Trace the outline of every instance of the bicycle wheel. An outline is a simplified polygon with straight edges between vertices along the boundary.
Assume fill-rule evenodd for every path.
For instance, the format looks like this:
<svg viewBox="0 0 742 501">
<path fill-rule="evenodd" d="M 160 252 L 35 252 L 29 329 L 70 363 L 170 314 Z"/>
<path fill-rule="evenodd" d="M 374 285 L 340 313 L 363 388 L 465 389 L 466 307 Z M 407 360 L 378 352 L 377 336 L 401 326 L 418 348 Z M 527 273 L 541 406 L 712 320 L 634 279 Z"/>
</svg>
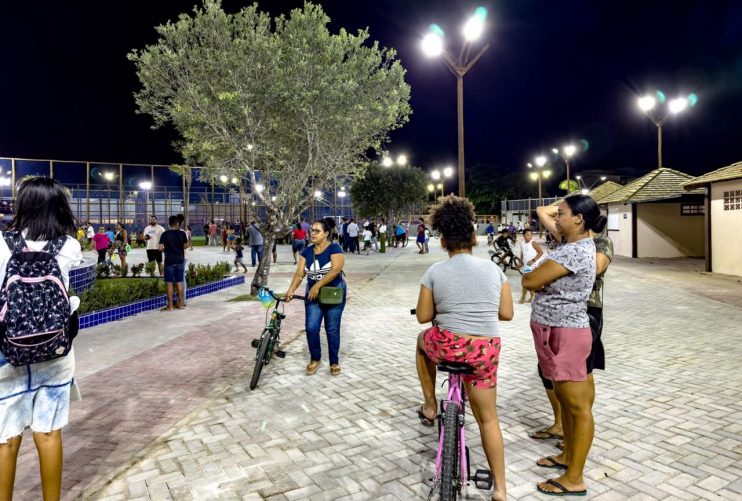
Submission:
<svg viewBox="0 0 742 501">
<path fill-rule="evenodd" d="M 265 360 L 267 352 L 268 353 L 270 344 L 273 342 L 273 337 L 271 332 L 266 328 L 261 335 L 261 342 L 258 351 L 250 384 L 250 389 L 253 390 L 257 385 Z"/>
<path fill-rule="evenodd" d="M 441 471 L 440 488 L 440 501 L 455 501 L 459 488 L 459 483 L 458 479 L 459 473 L 459 437 L 458 414 L 459 408 L 457 403 L 448 401 L 443 418 L 444 434 Z"/>
</svg>

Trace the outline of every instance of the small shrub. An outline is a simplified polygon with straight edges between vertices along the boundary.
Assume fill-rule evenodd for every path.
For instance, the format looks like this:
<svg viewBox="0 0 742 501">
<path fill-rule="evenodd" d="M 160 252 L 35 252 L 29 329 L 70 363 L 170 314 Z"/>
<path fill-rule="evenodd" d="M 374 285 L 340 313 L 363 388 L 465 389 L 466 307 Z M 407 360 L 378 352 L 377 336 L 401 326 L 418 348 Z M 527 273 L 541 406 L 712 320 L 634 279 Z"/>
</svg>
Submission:
<svg viewBox="0 0 742 501">
<path fill-rule="evenodd" d="M 129 269 L 128 265 L 121 265 L 120 269 L 121 275 L 119 276 L 123 277 L 126 277 L 128 274 Z"/>
<path fill-rule="evenodd" d="M 114 277 L 119 277 L 121 276 L 121 272 L 122 270 L 120 265 L 116 264 L 111 267 L 111 272 Z"/>
<path fill-rule="evenodd" d="M 131 268 L 133 278 L 134 277 L 140 277 L 142 272 L 144 271 L 145 265 L 144 263 L 139 263 L 141 264 L 133 265 Z"/>
<path fill-rule="evenodd" d="M 151 277 L 153 278 L 155 277 L 156 263 L 155 261 L 151 261 L 147 263 L 146 262 L 145 269 L 146 273 Z"/>
<path fill-rule="evenodd" d="M 96 274 L 97 278 L 106 278 L 110 276 L 110 269 L 106 264 L 102 263 L 100 263 L 99 265 L 98 263 L 96 270 Z"/>
</svg>

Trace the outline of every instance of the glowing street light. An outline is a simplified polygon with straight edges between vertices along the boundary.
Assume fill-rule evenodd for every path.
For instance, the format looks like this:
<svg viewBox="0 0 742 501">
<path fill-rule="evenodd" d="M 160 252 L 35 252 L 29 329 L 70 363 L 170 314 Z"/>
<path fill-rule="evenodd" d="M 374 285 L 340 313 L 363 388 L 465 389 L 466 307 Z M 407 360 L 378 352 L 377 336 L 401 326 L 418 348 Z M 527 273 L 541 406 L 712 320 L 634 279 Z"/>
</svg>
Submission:
<svg viewBox="0 0 742 501">
<path fill-rule="evenodd" d="M 484 45 L 474 56 L 470 58 L 470 51 L 472 43 L 481 38 L 485 27 L 487 15 L 487 9 L 483 7 L 478 7 L 471 18 L 467 20 L 462 29 L 464 43 L 459 54 L 458 58 L 454 59 L 445 48 L 445 33 L 439 25 L 435 24 L 431 25 L 428 32 L 422 39 L 422 49 L 424 54 L 429 57 L 440 57 L 457 79 L 457 120 L 458 142 L 458 176 L 459 196 L 465 197 L 465 184 L 464 135 L 463 100 L 463 78 L 488 48 L 489 44 Z"/>
<path fill-rule="evenodd" d="M 392 166 L 394 162 L 391 158 L 392 157 L 385 156 L 382 160 L 382 166 L 386 167 L 390 167 Z"/>
<path fill-rule="evenodd" d="M 542 185 L 542 179 L 546 179 L 551 175 L 551 171 L 543 168 L 547 164 L 547 159 L 543 154 L 535 158 L 533 163 L 527 163 L 528 169 L 534 169 L 529 172 L 530 179 L 534 181 L 538 181 L 538 192 L 539 206 L 543 206 Z M 543 229 L 542 224 L 539 220 L 539 233 L 541 236 Z M 535 162 L 535 168 L 533 167 Z M 530 206 L 529 208 L 529 214 L 530 212 Z"/>
<path fill-rule="evenodd" d="M 401 166 L 405 166 L 406 165 L 408 161 L 407 156 L 402 154 L 397 157 L 397 164 Z"/>
<path fill-rule="evenodd" d="M 314 198 L 317 199 L 321 199 L 322 197 L 322 192 L 319 190 L 315 190 L 314 193 Z"/>
<path fill-rule="evenodd" d="M 225 184 L 227 183 L 229 178 L 225 175 L 221 175 L 219 178 L 222 183 Z"/>
<path fill-rule="evenodd" d="M 149 203 L 149 192 L 152 188 L 152 181 L 143 181 L 139 183 L 139 187 L 145 192 L 145 211 L 146 213 L 146 208 Z M 152 203 L 152 214 L 155 215 L 155 198 L 153 194 Z M 109 213 L 110 215 L 110 210 Z"/>
<path fill-rule="evenodd" d="M 441 179 L 441 172 L 437 170 L 433 170 L 430 174 L 431 178 L 436 181 Z"/>
<path fill-rule="evenodd" d="M 556 148 L 552 148 L 552 152 L 557 155 L 561 157 L 564 161 L 566 165 L 566 190 L 568 194 L 570 190 L 570 162 L 571 158 L 575 155 L 577 151 L 577 147 L 572 144 L 568 144 L 561 149 Z"/>
<path fill-rule="evenodd" d="M 664 93 L 660 91 L 656 91 L 654 96 L 648 95 L 638 98 L 637 103 L 639 109 L 645 113 L 653 122 L 657 128 L 658 134 L 658 168 L 662 168 L 662 127 L 671 115 L 676 115 L 686 110 L 689 106 L 692 107 L 697 103 L 698 97 L 694 92 L 685 97 L 678 97 L 667 102 L 667 109 L 663 115 L 657 113 L 657 105 L 665 103 L 667 99 Z"/>
<path fill-rule="evenodd" d="M 149 181 L 143 181 L 139 183 L 139 185 L 140 189 L 145 190 L 151 190 L 152 186 L 152 183 Z"/>
<path fill-rule="evenodd" d="M 255 186 L 255 190 L 257 193 L 261 193 L 264 191 L 265 187 L 261 184 L 256 184 Z"/>
<path fill-rule="evenodd" d="M 449 178 L 453 176 L 454 169 L 452 167 L 448 166 L 443 169 L 443 175 L 447 178 Z"/>
<path fill-rule="evenodd" d="M 114 180 L 115 178 L 115 174 L 112 172 L 108 171 L 103 174 L 103 177 L 105 181 L 110 182 Z"/>
</svg>

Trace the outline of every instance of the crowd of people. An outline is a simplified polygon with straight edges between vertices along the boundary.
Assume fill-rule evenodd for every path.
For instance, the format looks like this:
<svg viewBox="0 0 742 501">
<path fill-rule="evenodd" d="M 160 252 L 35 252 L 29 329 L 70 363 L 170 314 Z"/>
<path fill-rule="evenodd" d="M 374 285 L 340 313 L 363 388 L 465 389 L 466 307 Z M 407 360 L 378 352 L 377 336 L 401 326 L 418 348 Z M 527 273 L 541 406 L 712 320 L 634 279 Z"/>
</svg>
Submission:
<svg viewBox="0 0 742 501">
<path fill-rule="evenodd" d="M 550 495 L 585 495 L 583 471 L 593 436 L 594 369 L 605 369 L 605 357 L 601 341 L 603 276 L 612 258 L 612 243 L 602 232 L 606 222 L 592 198 L 580 194 L 567 196 L 559 206 L 538 208 L 539 219 L 560 245 L 548 254 L 534 239 L 530 229 L 524 228 L 522 243 L 506 227 L 492 245 L 520 255 L 524 263 L 520 303 L 530 294 L 531 312 L 530 325 L 540 376 L 555 417 L 552 425 L 529 434 L 535 440 L 558 440 L 559 453 L 535 460 L 540 467 L 562 470 L 562 475 L 540 483 L 537 490 Z M 435 234 L 449 258 L 430 266 L 421 279 L 416 311 L 419 322 L 433 324 L 417 336 L 416 365 L 424 400 L 416 412 L 422 425 L 433 427 L 438 413 L 435 389 L 436 365 L 442 361 L 468 363 L 474 371 L 463 376 L 468 397 L 482 437 L 482 444 L 495 481 L 493 499 L 506 499 L 504 445 L 497 412 L 497 372 L 501 348 L 510 333 L 501 324 L 515 316 L 509 279 L 493 261 L 472 256 L 477 237 L 473 206 L 468 200 L 451 195 L 440 199 L 425 222 L 418 222 L 416 242 L 420 254 L 429 252 L 429 241 Z M 330 375 L 340 375 L 340 326 L 348 295 L 343 271 L 346 253 L 384 253 L 389 246 L 406 245 L 408 229 L 400 221 L 387 225 L 383 218 L 365 219 L 359 225 L 354 218 L 343 219 L 339 227 L 333 217 L 308 223 L 300 218 L 288 231 L 296 270 L 284 297 L 290 302 L 306 277 L 305 326 L 310 357 L 305 374 L 314 376 L 322 361 L 320 334 L 323 323 L 328 342 Z M 0 430 L 0 497 L 11 498 L 15 466 L 23 430 L 31 426 L 40 458 L 43 498 L 56 499 L 60 495 L 62 455 L 61 428 L 67 423 L 70 398 L 74 396 L 74 352 L 70 347 L 65 356 L 51 356 L 48 360 L 18 367 L 0 357 L 0 398 L 5 402 Z M 8 244 L 10 238 L 25 238 L 24 252 L 43 250 L 53 241 L 60 278 L 68 288 L 70 268 L 80 262 L 83 245 L 97 250 L 99 261 L 114 251 L 124 263 L 131 244 L 126 227 L 119 222 L 112 231 L 102 225 L 96 234 L 88 224 L 80 237 L 64 188 L 51 178 L 33 178 L 20 183 L 15 218 L 0 239 L 0 282 L 4 281 L 7 264 L 18 257 Z M 186 250 L 193 245 L 182 215 L 169 216 L 165 230 L 154 215 L 141 233 L 149 262 L 155 262 L 167 285 L 167 311 L 185 308 Z M 249 245 L 253 267 L 262 259 L 264 238 L 256 219 L 245 225 L 221 225 L 222 248 L 235 252 L 235 266 L 247 272 L 243 253 Z M 205 227 L 208 245 L 217 246 L 218 226 L 210 220 Z M 70 297 L 69 307 L 73 314 L 80 302 Z M 29 373 L 34 382 L 18 392 Z M 52 207 L 56 209 L 38 212 L 38 207 Z"/>
</svg>

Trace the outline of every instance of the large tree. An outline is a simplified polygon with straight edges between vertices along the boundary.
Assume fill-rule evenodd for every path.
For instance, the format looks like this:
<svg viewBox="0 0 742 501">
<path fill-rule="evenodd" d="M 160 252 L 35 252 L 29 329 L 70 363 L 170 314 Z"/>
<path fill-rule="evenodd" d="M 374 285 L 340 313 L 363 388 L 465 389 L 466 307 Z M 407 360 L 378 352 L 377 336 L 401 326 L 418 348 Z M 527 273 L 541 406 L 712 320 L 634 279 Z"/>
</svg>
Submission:
<svg viewBox="0 0 742 501">
<path fill-rule="evenodd" d="M 361 215 L 370 216 L 383 215 L 390 219 L 399 219 L 403 211 L 409 210 L 411 206 L 424 203 L 428 195 L 427 189 L 428 177 L 420 168 L 408 166 L 395 166 L 387 168 L 380 166 L 377 162 L 373 162 L 363 174 L 355 179 L 351 186 L 351 197 L 354 209 Z"/>
<path fill-rule="evenodd" d="M 224 175 L 241 179 L 266 210 L 261 226 L 265 239 L 264 248 L 269 251 L 275 239 L 311 202 L 314 190 L 326 188 L 336 176 L 356 174 L 367 159 L 364 154 L 371 149 L 379 150 L 392 130 L 402 126 L 408 120 L 410 88 L 404 81 L 405 72 L 392 49 L 383 49 L 370 40 L 367 29 L 353 34 L 341 29 L 335 35 L 326 28 L 330 20 L 319 6 L 309 3 L 273 20 L 253 4 L 233 14 L 224 11 L 219 0 L 207 0 L 190 15 L 182 14 L 177 21 L 157 27 L 158 43 L 130 53 L 143 88 L 134 95 L 140 112 L 152 115 L 155 128 L 171 122 L 181 135 L 183 150 L 204 166 L 199 176 L 213 181 Z M 265 252 L 253 280 L 253 290 L 267 283 L 271 252 Z"/>
</svg>

